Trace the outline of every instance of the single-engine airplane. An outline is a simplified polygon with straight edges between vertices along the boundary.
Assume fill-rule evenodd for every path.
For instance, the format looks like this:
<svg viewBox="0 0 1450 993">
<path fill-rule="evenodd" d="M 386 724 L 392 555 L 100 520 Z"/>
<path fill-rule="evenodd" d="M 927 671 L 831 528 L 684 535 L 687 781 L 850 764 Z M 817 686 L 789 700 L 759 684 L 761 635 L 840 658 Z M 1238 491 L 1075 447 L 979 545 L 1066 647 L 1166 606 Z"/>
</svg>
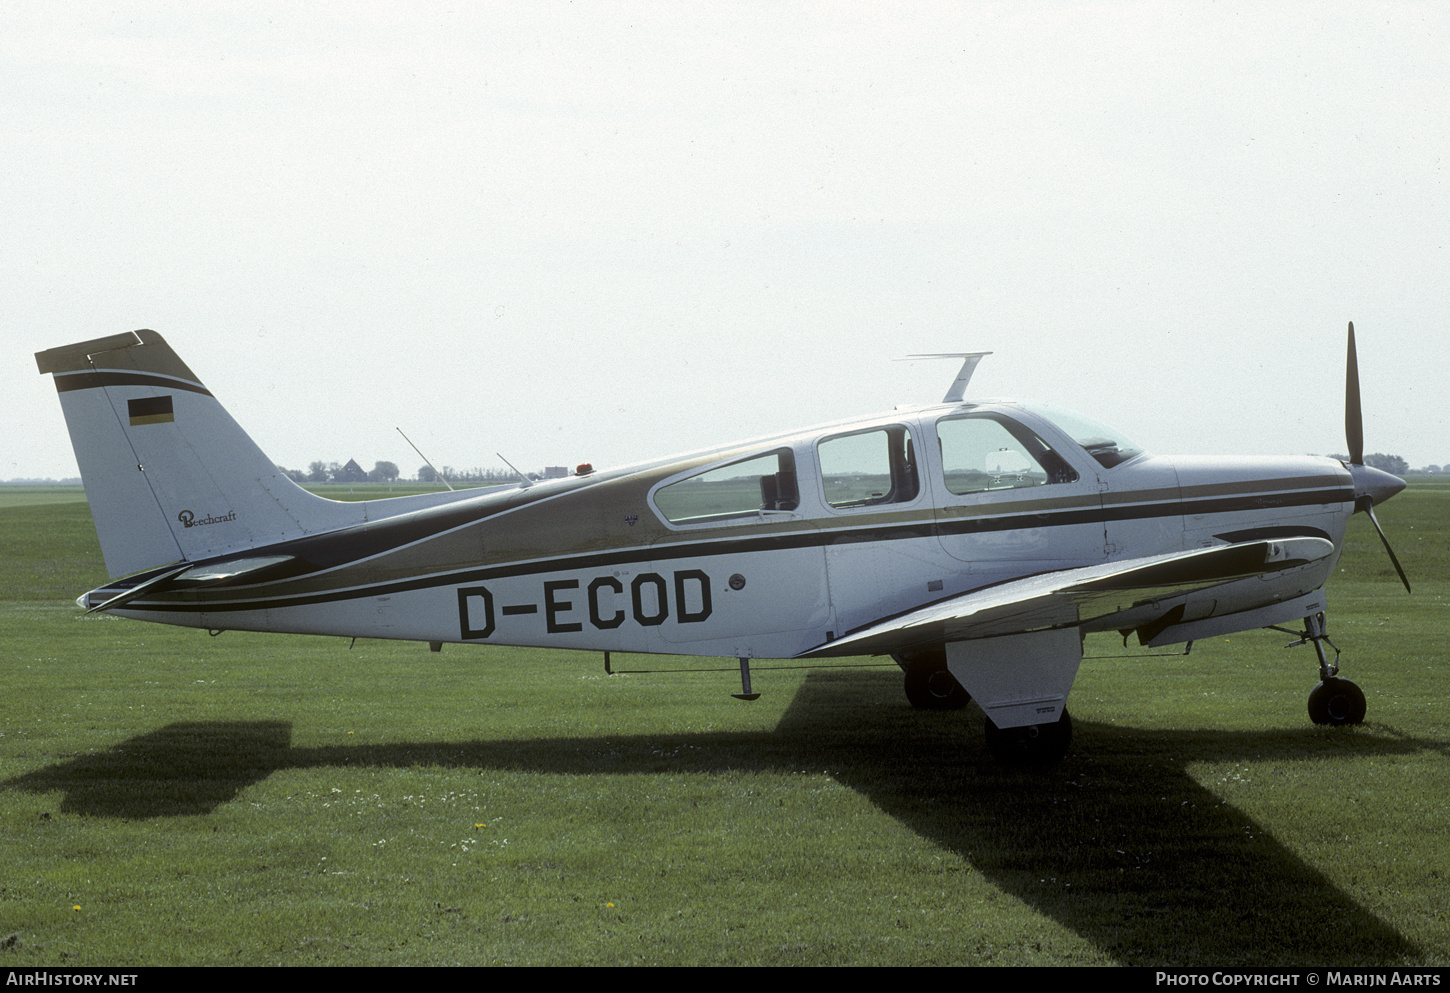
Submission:
<svg viewBox="0 0 1450 993">
<path fill-rule="evenodd" d="M 1051 762 L 1065 754 L 1072 731 L 1066 704 L 1088 632 L 1118 631 L 1153 647 L 1303 620 L 1299 639 L 1316 647 L 1321 677 L 1308 702 L 1317 723 L 1352 724 L 1364 719 L 1365 697 L 1326 654 L 1325 591 L 1353 513 L 1372 509 L 1404 488 L 1404 480 L 1364 464 L 1355 338 L 1350 324 L 1346 400 L 1348 459 L 1166 456 L 1148 454 L 1108 427 L 1051 406 L 965 400 L 970 376 L 984 353 L 961 354 L 962 370 L 941 402 L 647 463 L 510 486 L 343 503 L 312 495 L 281 473 L 156 331 L 142 330 L 40 351 L 37 367 L 55 379 L 111 581 L 77 600 L 89 611 L 213 630 L 253 630 L 444 642 L 735 657 L 747 699 L 750 659 L 891 655 L 904 671 L 907 697 L 918 708 L 982 707 L 990 751 L 1005 761 Z"/>
</svg>

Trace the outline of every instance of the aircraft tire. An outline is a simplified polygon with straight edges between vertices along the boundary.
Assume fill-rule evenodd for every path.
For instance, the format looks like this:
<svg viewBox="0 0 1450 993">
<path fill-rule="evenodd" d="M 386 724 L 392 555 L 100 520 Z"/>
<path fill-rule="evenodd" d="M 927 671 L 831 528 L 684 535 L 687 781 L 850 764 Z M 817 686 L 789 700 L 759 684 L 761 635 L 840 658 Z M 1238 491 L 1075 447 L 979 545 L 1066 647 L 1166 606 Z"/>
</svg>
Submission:
<svg viewBox="0 0 1450 993">
<path fill-rule="evenodd" d="M 1316 724 L 1338 726 L 1358 724 L 1363 721 L 1367 707 L 1365 697 L 1361 689 L 1352 681 L 1335 677 L 1320 682 L 1311 692 L 1308 702 L 1308 710 L 1311 720 Z"/>
<path fill-rule="evenodd" d="M 1053 723 L 1001 729 L 988 719 L 984 728 L 988 752 L 1001 764 L 1016 766 L 1048 766 L 1059 762 L 1065 755 L 1071 742 L 1072 722 L 1069 714 L 1065 708 L 1059 719 Z"/>
<path fill-rule="evenodd" d="M 928 710 L 952 710 L 964 708 L 971 702 L 970 694 L 960 685 L 947 667 L 944 651 L 925 651 L 906 653 L 893 657 L 904 670 L 904 682 L 906 695 L 913 708 Z"/>
</svg>

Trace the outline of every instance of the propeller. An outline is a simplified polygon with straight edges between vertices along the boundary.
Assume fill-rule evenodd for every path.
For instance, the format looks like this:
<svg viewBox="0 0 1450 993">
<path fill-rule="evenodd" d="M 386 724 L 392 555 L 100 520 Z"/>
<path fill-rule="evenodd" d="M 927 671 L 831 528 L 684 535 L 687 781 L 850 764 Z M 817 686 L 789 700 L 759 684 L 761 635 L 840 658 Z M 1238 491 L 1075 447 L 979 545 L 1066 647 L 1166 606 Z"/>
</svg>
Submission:
<svg viewBox="0 0 1450 993">
<path fill-rule="evenodd" d="M 1345 431 L 1351 465 L 1363 465 L 1363 429 L 1357 357 L 1353 324 L 1349 321 L 1346 367 Z"/>
<path fill-rule="evenodd" d="M 1349 454 L 1349 467 L 1354 485 L 1355 513 L 1364 512 L 1372 523 L 1395 569 L 1407 591 L 1411 593 L 1411 587 L 1404 571 L 1374 513 L 1374 504 L 1388 499 L 1405 488 L 1405 481 L 1390 473 L 1363 464 L 1363 426 L 1357 357 L 1353 324 L 1349 322 L 1346 367 L 1345 431 Z"/>
</svg>

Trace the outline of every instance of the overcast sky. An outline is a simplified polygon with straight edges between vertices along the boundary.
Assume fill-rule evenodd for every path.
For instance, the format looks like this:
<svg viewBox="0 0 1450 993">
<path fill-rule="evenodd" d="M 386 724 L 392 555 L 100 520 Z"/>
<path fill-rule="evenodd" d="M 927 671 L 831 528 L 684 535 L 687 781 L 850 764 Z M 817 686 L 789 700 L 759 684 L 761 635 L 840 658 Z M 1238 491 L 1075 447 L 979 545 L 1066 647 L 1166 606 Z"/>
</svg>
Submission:
<svg viewBox="0 0 1450 993">
<path fill-rule="evenodd" d="M 1446 303 L 1450 258 L 1450 4 L 1426 3 L 466 3 L 11 3 L 0 6 L 0 177 L 2 478 L 77 474 L 51 378 L 37 375 L 32 352 L 143 326 L 158 330 L 277 463 L 393 460 L 410 476 L 421 462 L 394 430 L 400 425 L 437 465 L 474 466 L 612 465 L 942 397 L 955 366 L 894 360 L 914 352 L 989 350 L 969 395 L 1047 398 L 1106 421 L 1154 452 L 1293 454 L 1342 451 L 1345 322 L 1359 334 L 1367 450 L 1401 454 L 1413 465 L 1450 462 Z"/>
</svg>

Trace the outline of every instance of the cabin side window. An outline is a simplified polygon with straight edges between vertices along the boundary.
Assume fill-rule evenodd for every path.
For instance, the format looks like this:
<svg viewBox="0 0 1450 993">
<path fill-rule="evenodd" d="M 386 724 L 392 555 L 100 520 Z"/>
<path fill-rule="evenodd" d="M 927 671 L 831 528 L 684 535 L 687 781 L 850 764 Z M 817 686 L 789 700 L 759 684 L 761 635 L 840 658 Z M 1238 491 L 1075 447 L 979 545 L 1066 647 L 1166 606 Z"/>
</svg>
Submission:
<svg viewBox="0 0 1450 993">
<path fill-rule="evenodd" d="M 817 447 L 825 501 L 834 508 L 841 509 L 907 502 L 915 499 L 920 489 L 911 435 L 903 425 L 895 425 L 822 440 Z"/>
<path fill-rule="evenodd" d="M 765 455 L 713 469 L 664 486 L 654 493 L 654 503 L 662 515 L 672 524 L 687 525 L 726 521 L 767 511 L 791 511 L 797 508 L 799 499 L 794 460 L 791 450 L 783 449 Z"/>
<path fill-rule="evenodd" d="M 951 493 L 960 495 L 1073 481 L 1078 478 L 1076 471 L 1033 432 L 1018 423 L 1001 421 L 986 415 L 942 418 L 937 425 L 945 486 Z"/>
</svg>

